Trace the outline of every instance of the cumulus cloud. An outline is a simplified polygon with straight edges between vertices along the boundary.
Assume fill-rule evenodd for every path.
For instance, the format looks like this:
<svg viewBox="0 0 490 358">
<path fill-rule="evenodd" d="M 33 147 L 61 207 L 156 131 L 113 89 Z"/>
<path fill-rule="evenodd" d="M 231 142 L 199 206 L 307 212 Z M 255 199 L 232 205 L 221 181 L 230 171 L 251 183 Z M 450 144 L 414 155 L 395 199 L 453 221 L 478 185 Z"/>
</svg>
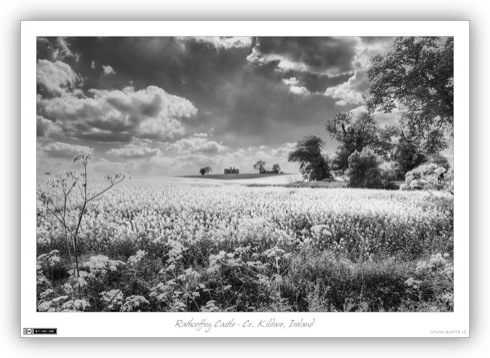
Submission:
<svg viewBox="0 0 490 358">
<path fill-rule="evenodd" d="M 246 59 L 253 64 L 262 65 L 274 62 L 277 64 L 277 69 L 284 72 L 293 70 L 303 72 L 309 72 L 331 76 L 337 76 L 344 73 L 353 71 L 353 60 L 355 56 L 355 45 L 359 39 L 350 37 L 267 37 L 263 38 L 256 38 L 252 52 Z"/>
<path fill-rule="evenodd" d="M 180 154 L 196 153 L 200 152 L 210 154 L 220 153 L 226 150 L 226 147 L 220 144 L 215 141 L 210 141 L 205 137 L 201 135 L 195 135 L 190 137 L 182 139 L 168 146 L 168 150 L 174 151 Z"/>
<path fill-rule="evenodd" d="M 46 170 L 63 169 L 67 162 L 40 151 L 47 143 L 55 141 L 93 147 L 98 156 L 92 163 L 105 170 L 128 171 L 135 175 L 161 175 L 198 174 L 198 168 L 210 165 L 216 173 L 230 166 L 240 167 L 241 172 L 251 172 L 260 152 L 268 167 L 277 162 L 285 172 L 297 171 L 294 163 L 287 163 L 288 145 L 306 134 L 324 132 L 324 120 L 340 110 L 334 102 L 354 100 L 325 96 L 325 90 L 349 81 L 357 70 L 356 79 L 360 79 L 368 64 L 369 57 L 384 46 L 385 39 L 363 38 L 247 38 L 97 37 L 74 37 L 65 39 L 49 38 L 38 40 L 39 77 L 51 67 L 58 71 L 58 61 L 64 61 L 79 78 L 69 71 L 58 76 L 45 76 L 39 80 L 37 102 L 38 115 L 39 173 L 44 171 L 42 163 L 48 163 Z M 103 65 L 110 65 L 117 75 L 104 75 Z M 329 141 L 325 146 L 334 151 L 336 143 Z M 78 53 L 82 54 L 79 63 L 75 63 Z M 338 88 L 335 95 L 345 92 Z M 358 85 L 351 80 L 351 87 Z M 172 150 L 167 148 L 175 142 Z M 354 92 L 363 92 L 358 87 Z M 129 82 L 131 87 L 123 88 Z"/>
<path fill-rule="evenodd" d="M 380 125 L 398 125 L 400 122 L 402 117 L 405 112 L 403 108 L 401 109 L 397 107 L 396 107 L 389 113 L 385 113 L 382 111 L 378 111 L 374 112 L 374 116 Z"/>
<path fill-rule="evenodd" d="M 359 104 L 363 102 L 362 93 L 368 88 L 369 84 L 365 71 L 356 71 L 353 76 L 349 78 L 346 82 L 339 84 L 339 85 L 327 88 L 325 92 L 325 96 L 331 97 L 337 100 L 336 103 L 337 105 L 344 106 L 348 104 Z"/>
<path fill-rule="evenodd" d="M 192 135 L 194 136 L 192 137 L 197 137 L 206 138 L 208 137 L 208 133 L 196 133 Z"/>
<path fill-rule="evenodd" d="M 179 37 L 179 39 L 184 41 L 193 40 L 197 42 L 207 43 L 212 45 L 218 49 L 228 49 L 248 47 L 252 45 L 252 37 Z"/>
<path fill-rule="evenodd" d="M 377 111 L 373 113 L 374 118 L 378 121 L 379 124 L 383 126 L 386 125 L 397 125 L 404 111 L 399 108 L 400 107 L 396 107 L 389 113 L 385 113 L 382 111 Z M 368 113 L 368 108 L 364 105 L 362 105 L 357 107 L 350 110 L 349 112 L 355 117 L 359 116 L 359 115 L 364 113 Z"/>
<path fill-rule="evenodd" d="M 161 140 L 174 139 L 175 136 L 180 136 L 185 134 L 185 129 L 182 123 L 178 120 L 173 118 L 161 117 L 155 118 L 148 118 L 141 122 L 137 131 L 136 136 L 142 138 L 146 138 L 150 139 Z"/>
<path fill-rule="evenodd" d="M 62 133 L 61 129 L 58 124 L 51 121 L 41 116 L 37 116 L 37 137 L 49 137 L 54 134 L 58 134 L 58 135 Z"/>
<path fill-rule="evenodd" d="M 196 151 L 186 150 L 179 152 L 171 150 L 167 147 L 158 154 L 147 157 L 121 157 L 122 161 L 115 161 L 108 159 L 101 159 L 93 163 L 93 167 L 98 173 L 123 172 L 136 176 L 142 175 L 149 176 L 181 175 L 198 174 L 199 169 L 205 166 L 210 166 L 214 173 L 222 173 L 224 168 L 228 168 L 231 166 L 238 167 L 242 173 L 252 173 L 257 171 L 252 167 L 259 158 L 266 162 L 266 168 L 270 169 L 275 163 L 279 164 L 283 171 L 291 173 L 297 172 L 297 163 L 287 163 L 287 151 L 295 145 L 294 143 L 287 143 L 284 147 L 273 149 L 267 146 L 253 147 L 245 149 L 241 148 L 233 151 L 227 150 L 210 155 L 209 153 Z M 137 145 L 150 147 L 151 143 L 148 141 L 139 141 Z M 178 144 L 182 145 L 183 141 Z"/>
<path fill-rule="evenodd" d="M 393 42 L 393 37 L 360 37 L 358 43 L 355 48 L 356 56 L 355 55 L 354 66 L 358 69 L 365 69 L 369 66 L 371 58 L 375 55 L 385 52 Z"/>
<path fill-rule="evenodd" d="M 55 61 L 59 60 L 62 61 L 67 58 L 75 58 L 78 62 L 79 54 L 73 52 L 70 48 L 67 41 L 67 37 L 38 37 L 37 42 L 37 46 L 38 58 L 51 59 L 49 60 Z"/>
<path fill-rule="evenodd" d="M 77 57 L 77 54 L 74 54 L 70 49 L 67 42 L 66 37 L 59 37 L 56 39 L 57 47 L 54 56 L 56 58 L 63 59 L 69 57 Z"/>
<path fill-rule="evenodd" d="M 64 159 L 72 158 L 78 154 L 91 153 L 93 152 L 93 148 L 87 147 L 88 146 L 77 145 L 61 142 L 52 142 L 41 146 L 41 153 L 50 157 L 57 158 L 66 158 Z"/>
<path fill-rule="evenodd" d="M 361 105 L 357 107 L 350 110 L 349 111 L 353 116 L 357 116 L 364 113 L 368 113 L 368 110 L 366 106 L 365 105 Z"/>
<path fill-rule="evenodd" d="M 36 80 L 38 84 L 42 86 L 49 92 L 55 94 L 62 94 L 75 86 L 76 82 L 80 80 L 79 76 L 75 73 L 69 65 L 60 61 L 52 62 L 42 59 L 37 62 Z"/>
<path fill-rule="evenodd" d="M 331 87 L 327 88 L 324 95 L 336 99 L 336 104 L 342 106 L 363 103 L 362 93 L 369 88 L 369 81 L 367 77 L 367 69 L 369 65 L 371 57 L 386 50 L 392 42 L 392 37 L 362 37 L 358 38 L 352 38 L 356 40 L 352 48 L 354 52 L 351 62 L 351 67 L 355 73 L 346 81 Z"/>
<path fill-rule="evenodd" d="M 357 37 L 284 37 L 279 38 L 271 37 L 255 38 L 251 52 L 247 58 L 248 62 L 254 65 L 265 69 L 270 68 L 284 77 L 282 81 L 289 87 L 290 93 L 305 96 L 312 94 L 323 94 L 326 88 L 338 86 L 352 77 L 359 68 L 358 56 L 367 54 L 366 45 L 360 47 L 361 39 Z M 345 105 L 350 100 L 358 100 L 352 96 L 356 92 L 351 92 L 347 98 L 338 100 L 339 104 Z M 339 96 L 345 92 L 345 88 L 339 88 Z"/>
<path fill-rule="evenodd" d="M 362 101 L 362 92 L 367 88 L 368 82 L 366 71 L 372 56 L 381 52 L 387 48 L 392 41 L 391 37 L 302 37 L 298 38 L 292 37 L 268 37 L 264 38 L 254 38 L 252 50 L 247 58 L 248 62 L 259 67 L 270 68 L 284 76 L 283 83 L 287 84 L 291 93 L 302 95 L 326 93 L 327 96 L 337 100 L 337 105 L 357 104 Z M 286 83 L 295 79 L 296 83 Z"/>
<path fill-rule="evenodd" d="M 116 73 L 116 71 L 109 65 L 102 65 L 103 75 L 117 74 Z"/>
<path fill-rule="evenodd" d="M 293 143 L 286 143 L 286 145 L 282 147 L 277 148 L 272 150 L 272 155 L 276 157 L 286 157 L 287 159 L 288 154 L 294 150 L 295 150 L 296 146 L 296 142 L 291 142 Z"/>
<path fill-rule="evenodd" d="M 289 87 L 289 91 L 294 94 L 301 95 L 307 95 L 311 94 L 306 87 L 302 86 L 299 86 L 299 81 L 294 77 L 287 79 L 283 79 L 283 83 L 287 86 Z"/>
<path fill-rule="evenodd" d="M 285 79 L 282 80 L 284 84 L 288 85 L 286 86 L 298 85 L 299 83 L 299 82 L 295 77 L 291 77 L 293 78 Z"/>
<path fill-rule="evenodd" d="M 138 142 L 133 142 L 119 148 L 115 148 L 107 151 L 107 154 L 123 158 L 147 158 L 156 155 L 160 154 L 160 150 L 158 148 L 154 148 L 150 147 L 150 141 L 136 141 Z"/>
<path fill-rule="evenodd" d="M 255 65 L 266 65 L 270 63 L 276 63 L 276 70 L 279 72 L 288 72 L 292 71 L 301 72 L 313 72 L 306 64 L 289 60 L 288 58 L 282 55 L 276 54 L 263 54 L 259 51 L 257 47 L 253 47 L 251 54 L 247 57 L 247 61 Z"/>
<path fill-rule="evenodd" d="M 159 87 L 151 86 L 136 92 L 133 87 L 127 87 L 122 90 L 89 90 L 88 93 L 93 97 L 85 97 L 81 98 L 70 95 L 49 99 L 42 99 L 40 104 L 41 110 L 47 118 L 56 118 L 66 135 L 78 138 L 83 138 L 98 141 L 121 142 L 130 142 L 132 138 L 146 138 L 158 140 L 167 140 L 186 133 L 181 120 L 195 115 L 198 111 L 191 102 L 184 98 L 169 94 Z"/>
</svg>

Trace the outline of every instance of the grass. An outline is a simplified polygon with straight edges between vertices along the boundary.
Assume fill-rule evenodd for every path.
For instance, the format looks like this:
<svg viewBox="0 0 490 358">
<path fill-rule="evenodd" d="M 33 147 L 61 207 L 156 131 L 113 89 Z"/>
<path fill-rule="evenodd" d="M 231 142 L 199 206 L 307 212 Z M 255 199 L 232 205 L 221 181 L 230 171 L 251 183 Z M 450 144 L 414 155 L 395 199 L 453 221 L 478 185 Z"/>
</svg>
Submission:
<svg viewBox="0 0 490 358">
<path fill-rule="evenodd" d="M 243 312 L 298 311 L 377 311 L 453 311 L 452 261 L 453 249 L 453 196 L 437 193 L 352 189 L 312 190 L 308 188 L 261 187 L 252 189 L 246 184 L 288 179 L 290 175 L 273 178 L 227 181 L 211 181 L 195 179 L 171 179 L 164 181 L 133 180 L 121 184 L 88 205 L 80 231 L 79 251 L 80 273 L 76 273 L 66 242 L 65 232 L 56 219 L 38 201 L 37 262 L 38 311 L 238 311 Z M 77 207 L 71 203 L 66 216 L 71 228 L 77 225 Z M 56 200 L 54 189 L 48 186 L 45 190 Z M 102 183 L 91 182 L 96 189 Z M 339 182 L 321 182 L 326 185 Z"/>
<path fill-rule="evenodd" d="M 252 187 L 275 187 L 298 188 L 331 189 L 342 188 L 347 188 L 349 183 L 343 180 L 306 181 L 298 180 L 302 177 L 298 174 L 265 174 L 249 173 L 247 174 L 216 174 L 201 176 L 185 176 L 180 178 L 195 179 L 210 179 L 227 181 Z M 404 182 L 394 182 L 390 190 L 398 190 L 400 186 Z"/>
<path fill-rule="evenodd" d="M 288 184 L 286 184 L 285 187 L 292 188 L 346 188 L 348 184 L 346 181 L 318 181 L 306 182 L 298 181 Z"/>
<path fill-rule="evenodd" d="M 343 188 L 347 187 L 348 182 L 335 180 L 336 181 L 318 181 L 310 182 L 299 180 L 300 175 L 286 174 L 268 174 L 249 173 L 245 174 L 216 174 L 201 176 L 184 176 L 181 178 L 200 179 L 209 179 L 230 181 L 234 181 L 238 184 L 243 184 L 250 187 L 267 187 L 271 186 L 293 188 Z"/>
</svg>

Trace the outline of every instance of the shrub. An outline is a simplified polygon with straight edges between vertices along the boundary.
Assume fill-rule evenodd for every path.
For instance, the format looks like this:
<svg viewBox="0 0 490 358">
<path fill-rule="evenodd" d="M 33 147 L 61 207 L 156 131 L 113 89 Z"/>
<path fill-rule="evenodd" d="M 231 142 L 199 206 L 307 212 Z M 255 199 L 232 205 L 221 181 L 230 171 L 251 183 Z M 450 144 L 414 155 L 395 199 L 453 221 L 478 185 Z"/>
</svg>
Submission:
<svg viewBox="0 0 490 358">
<path fill-rule="evenodd" d="M 378 167 L 380 160 L 378 156 L 369 148 L 364 148 L 361 152 L 355 151 L 349 158 L 349 172 L 350 180 L 349 187 L 378 188 L 382 187 L 382 178 L 380 169 Z"/>
<path fill-rule="evenodd" d="M 428 158 L 427 163 L 431 163 L 435 164 L 440 167 L 443 167 L 447 172 L 450 168 L 451 167 L 449 162 L 447 158 L 440 154 L 436 154 L 432 155 Z"/>
<path fill-rule="evenodd" d="M 400 189 L 411 190 L 442 190 L 444 189 L 452 193 L 452 184 L 453 180 L 452 169 L 448 172 L 445 168 L 434 163 L 426 163 L 406 173 L 405 180 L 405 185 Z"/>
<path fill-rule="evenodd" d="M 299 257 L 293 264 L 288 275 L 288 281 L 298 288 L 304 298 L 301 302 L 306 302 L 306 306 L 301 310 L 312 311 L 320 311 L 324 312 L 335 311 L 347 312 L 351 311 L 396 311 L 404 299 L 409 300 L 405 282 L 413 273 L 412 264 L 400 262 L 390 259 L 383 260 L 375 263 L 371 261 L 355 262 L 348 259 L 336 256 L 328 252 L 315 253 L 311 252 L 307 255 Z"/>
<path fill-rule="evenodd" d="M 418 261 L 413 277 L 409 277 L 405 282 L 407 290 L 411 297 L 406 301 L 402 303 L 401 310 L 407 309 L 411 311 L 439 311 L 441 312 L 454 310 L 454 288 L 453 284 L 454 276 L 454 269 L 452 261 L 448 253 L 443 254 L 439 253 L 432 254 L 429 260 L 422 261 Z"/>
<path fill-rule="evenodd" d="M 392 161 L 387 161 L 379 165 L 379 169 L 380 169 L 382 174 L 383 180 L 390 181 L 396 181 L 397 179 L 397 173 L 398 167 L 396 162 Z"/>
<path fill-rule="evenodd" d="M 398 175 L 398 179 L 403 180 L 405 174 L 423 163 L 427 160 L 426 156 L 420 149 L 417 145 L 411 142 L 405 140 L 401 140 L 395 149 L 394 158 L 397 163 Z"/>
<path fill-rule="evenodd" d="M 310 164 L 306 166 L 303 172 L 305 178 L 307 178 L 311 181 L 318 181 L 326 179 L 330 179 L 332 178 L 329 165 L 326 159 L 322 156 L 319 156 L 311 160 Z"/>
</svg>

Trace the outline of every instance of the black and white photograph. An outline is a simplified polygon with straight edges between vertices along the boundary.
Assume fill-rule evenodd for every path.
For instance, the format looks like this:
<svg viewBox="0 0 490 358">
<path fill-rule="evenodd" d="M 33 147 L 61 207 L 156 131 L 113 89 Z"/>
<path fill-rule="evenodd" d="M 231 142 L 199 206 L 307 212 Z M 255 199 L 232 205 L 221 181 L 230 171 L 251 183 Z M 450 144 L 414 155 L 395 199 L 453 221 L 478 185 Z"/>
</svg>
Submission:
<svg viewBox="0 0 490 358">
<path fill-rule="evenodd" d="M 171 328 L 196 331 L 232 327 L 302 329 L 320 325 L 318 319 L 336 313 L 369 318 L 373 313 L 406 317 L 406 313 L 446 315 L 458 311 L 455 283 L 455 198 L 459 198 L 455 179 L 455 122 L 468 120 L 455 116 L 455 38 L 452 34 L 437 36 L 397 36 L 387 30 L 383 36 L 253 36 L 186 36 L 36 36 L 35 41 L 35 184 L 35 256 L 28 256 L 36 271 L 30 306 L 38 317 L 84 317 L 103 312 L 105 319 L 148 313 L 173 314 Z M 211 314 L 233 314 L 233 318 L 216 322 Z M 255 321 L 241 314 L 274 314 Z M 282 319 L 279 313 L 301 315 Z"/>
</svg>

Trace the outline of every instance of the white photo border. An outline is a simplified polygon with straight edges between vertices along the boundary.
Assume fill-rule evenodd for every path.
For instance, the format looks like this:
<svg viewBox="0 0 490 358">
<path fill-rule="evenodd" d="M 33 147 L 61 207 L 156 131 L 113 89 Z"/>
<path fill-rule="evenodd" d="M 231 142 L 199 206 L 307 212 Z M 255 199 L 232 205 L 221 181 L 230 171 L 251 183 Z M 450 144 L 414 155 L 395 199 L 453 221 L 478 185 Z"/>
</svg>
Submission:
<svg viewBox="0 0 490 358">
<path fill-rule="evenodd" d="M 57 328 L 57 335 L 44 337 L 469 337 L 469 110 L 469 21 L 161 21 L 22 21 L 21 27 L 21 250 L 21 337 L 37 337 L 24 334 L 24 328 Z M 416 313 L 188 313 L 154 313 L 150 312 L 132 313 L 54 313 L 36 312 L 36 105 L 36 37 L 41 36 L 99 36 L 132 37 L 155 36 L 258 36 L 454 36 L 454 104 L 454 166 L 455 170 L 454 233 L 454 312 Z M 246 320 L 256 322 L 271 319 L 289 324 L 290 320 L 314 321 L 311 328 L 246 328 Z M 201 328 L 176 328 L 178 320 L 186 322 L 192 319 L 195 324 L 204 321 L 212 325 L 211 329 Z M 235 322 L 234 327 L 213 327 L 217 322 L 226 323 Z"/>
</svg>

